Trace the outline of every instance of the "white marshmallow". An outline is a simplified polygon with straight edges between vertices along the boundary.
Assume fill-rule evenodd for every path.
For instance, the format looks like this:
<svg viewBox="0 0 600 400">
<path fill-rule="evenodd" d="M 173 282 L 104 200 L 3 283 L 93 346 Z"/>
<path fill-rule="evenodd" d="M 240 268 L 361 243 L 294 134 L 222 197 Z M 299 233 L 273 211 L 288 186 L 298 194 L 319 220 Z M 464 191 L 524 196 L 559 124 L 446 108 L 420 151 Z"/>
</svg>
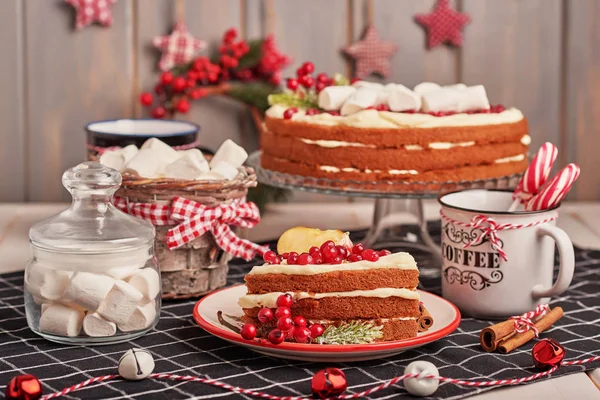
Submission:
<svg viewBox="0 0 600 400">
<path fill-rule="evenodd" d="M 198 176 L 198 175 L 209 171 L 209 165 L 199 150 L 193 149 L 197 152 L 189 151 L 185 152 L 179 159 L 169 164 L 167 164 L 161 172 L 161 175 L 171 178 L 180 179 L 186 179 L 191 180 Z"/>
<path fill-rule="evenodd" d="M 437 91 L 441 89 L 441 87 L 439 84 L 431 82 L 424 82 L 417 85 L 413 88 L 413 91 L 422 96 L 426 95 L 425 94 Z"/>
<path fill-rule="evenodd" d="M 448 85 L 443 87 L 444 89 L 457 90 L 463 90 L 467 88 L 467 85 L 463 83 L 457 83 L 459 84 Z"/>
<path fill-rule="evenodd" d="M 77 304 L 87 310 L 94 311 L 99 307 L 101 303 L 107 296 L 111 290 L 115 282 L 113 278 L 103 275 L 86 272 L 77 272 L 72 276 L 70 284 L 65 292 L 64 300 Z"/>
<path fill-rule="evenodd" d="M 421 96 L 415 92 L 402 85 L 396 85 L 386 91 L 389 93 L 388 98 L 388 105 L 391 111 L 399 112 L 402 111 L 414 110 L 417 111 L 421 109 Z"/>
<path fill-rule="evenodd" d="M 329 86 L 320 91 L 318 98 L 318 106 L 323 109 L 328 111 L 339 110 L 349 97 L 355 92 L 356 92 L 356 88 L 349 86 Z"/>
<path fill-rule="evenodd" d="M 356 92 L 352 94 L 344 104 L 341 109 L 341 115 L 345 116 L 348 115 L 353 114 L 376 104 L 378 91 L 367 88 L 359 88 Z"/>
<path fill-rule="evenodd" d="M 43 314 L 48 308 L 48 307 L 52 305 L 52 303 L 45 303 L 41 304 L 41 314 Z"/>
<path fill-rule="evenodd" d="M 103 317 L 118 324 L 122 324 L 126 322 L 136 309 L 137 305 L 143 299 L 143 294 L 134 287 L 128 283 L 123 281 L 116 281 L 114 285 L 106 297 L 98 307 L 97 312 Z"/>
<path fill-rule="evenodd" d="M 25 281 L 28 289 L 31 294 L 39 298 L 50 300 L 57 300 L 62 297 L 69 283 L 69 274 L 65 271 L 46 267 L 39 265 L 29 268 Z"/>
<path fill-rule="evenodd" d="M 220 162 L 226 162 L 232 165 L 236 168 L 241 167 L 248 157 L 247 152 L 240 146 L 228 138 L 220 147 L 217 151 L 213 157 L 210 162 L 210 167 L 212 168 Z"/>
<path fill-rule="evenodd" d="M 174 161 L 180 157 L 180 155 L 177 151 L 167 144 L 156 138 L 151 138 L 144 142 L 140 149 L 141 150 L 154 150 L 157 155 L 158 155 L 160 160 L 166 164 Z"/>
<path fill-rule="evenodd" d="M 422 110 L 426 112 L 452 111 L 457 113 L 460 109 L 460 104 L 462 96 L 462 91 L 443 89 L 425 94 L 422 97 Z"/>
<path fill-rule="evenodd" d="M 144 295 L 143 297 L 146 302 L 153 300 L 157 297 L 160 292 L 161 286 L 160 278 L 158 274 L 154 269 L 150 268 L 144 268 L 131 277 L 126 281 Z"/>
<path fill-rule="evenodd" d="M 142 149 L 124 166 L 123 172 L 143 177 L 149 178 L 158 177 L 159 173 L 165 164 L 172 162 L 170 161 L 162 161 L 159 151 L 152 149 Z"/>
<path fill-rule="evenodd" d="M 94 337 L 101 337 L 112 336 L 116 334 L 116 324 L 112 322 L 106 320 L 101 316 L 97 313 L 88 313 L 83 320 L 83 329 L 85 333 L 89 336 Z"/>
<path fill-rule="evenodd" d="M 141 380 L 149 376 L 153 372 L 155 365 L 152 355 L 146 350 L 135 348 L 127 351 L 119 360 L 118 369 L 119 375 L 123 378 L 129 380 Z"/>
<path fill-rule="evenodd" d="M 117 149 L 119 150 L 106 151 L 101 155 L 99 159 L 100 163 L 107 167 L 112 168 L 118 171 L 123 171 L 125 164 L 125 158 L 123 154 L 121 149 Z"/>
<path fill-rule="evenodd" d="M 140 270 L 140 268 L 144 266 L 144 263 L 139 265 L 128 266 L 122 267 L 117 267 L 109 269 L 106 273 L 113 278 L 118 280 L 122 280 L 126 279 L 130 277 Z"/>
<path fill-rule="evenodd" d="M 152 301 L 142 306 L 137 306 L 136 309 L 126 322 L 117 325 L 119 329 L 124 332 L 136 331 L 144 329 L 150 326 L 154 321 L 156 317 L 156 301 Z"/>
<path fill-rule="evenodd" d="M 372 89 L 378 91 L 383 90 L 384 88 L 383 84 L 375 82 L 372 82 L 359 80 L 353 83 L 352 86 L 353 87 L 357 89 L 363 88 L 367 88 Z"/>
<path fill-rule="evenodd" d="M 459 105 L 459 111 L 463 112 L 465 111 L 485 109 L 491 108 L 489 102 L 484 85 L 477 85 L 466 88 L 460 91 L 461 95 Z"/>
<path fill-rule="evenodd" d="M 57 335 L 73 337 L 78 336 L 81 330 L 84 317 L 84 312 L 76 310 L 60 304 L 52 304 L 45 308 L 45 309 L 41 316 L 39 323 L 39 327 L 40 331 Z"/>
<path fill-rule="evenodd" d="M 207 173 L 202 174 L 195 178 L 195 180 L 205 180 L 209 181 L 216 180 L 223 180 L 226 178 L 219 173 L 212 171 Z"/>
<path fill-rule="evenodd" d="M 228 180 L 233 180 L 237 176 L 239 172 L 237 168 L 227 162 L 219 162 L 212 165 L 212 169 L 211 172 L 218 174 L 224 178 Z"/>
</svg>

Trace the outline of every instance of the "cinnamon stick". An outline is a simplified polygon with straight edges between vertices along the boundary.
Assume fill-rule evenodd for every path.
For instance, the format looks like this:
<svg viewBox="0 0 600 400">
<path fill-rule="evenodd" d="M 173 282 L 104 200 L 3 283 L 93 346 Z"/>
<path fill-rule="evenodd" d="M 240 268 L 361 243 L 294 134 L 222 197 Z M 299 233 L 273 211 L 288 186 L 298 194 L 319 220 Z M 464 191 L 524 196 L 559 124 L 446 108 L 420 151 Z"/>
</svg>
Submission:
<svg viewBox="0 0 600 400">
<path fill-rule="evenodd" d="M 418 328 L 418 332 L 424 332 L 428 330 L 433 324 L 433 317 L 425 307 L 423 304 L 419 304 L 419 309 L 420 315 L 417 321 Z"/>
<path fill-rule="evenodd" d="M 506 354 L 515 349 L 528 342 L 535 337 L 534 330 L 530 329 L 523 333 L 516 333 L 508 339 L 504 340 L 498 345 L 498 349 L 501 353 Z M 551 310 L 545 315 L 537 321 L 534 324 L 540 333 L 548 329 L 564 315 L 563 309 L 560 307 L 556 307 Z"/>
<path fill-rule="evenodd" d="M 492 352 L 496 350 L 499 343 L 502 341 L 507 339 L 516 333 L 513 320 L 509 319 L 509 320 L 501 322 L 483 329 L 480 334 L 480 343 L 483 349 L 487 352 Z"/>
</svg>

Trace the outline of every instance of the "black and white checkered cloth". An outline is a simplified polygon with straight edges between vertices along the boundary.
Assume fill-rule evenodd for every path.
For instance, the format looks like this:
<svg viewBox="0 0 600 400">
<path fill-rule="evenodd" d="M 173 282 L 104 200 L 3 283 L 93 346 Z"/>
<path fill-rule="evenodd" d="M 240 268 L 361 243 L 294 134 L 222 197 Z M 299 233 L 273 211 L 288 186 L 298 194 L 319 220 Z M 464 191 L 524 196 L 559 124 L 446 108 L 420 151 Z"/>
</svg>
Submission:
<svg viewBox="0 0 600 400">
<path fill-rule="evenodd" d="M 328 365 L 278 359 L 258 354 L 210 335 L 195 324 L 191 314 L 195 301 L 167 302 L 163 305 L 160 321 L 156 329 L 145 336 L 130 343 L 96 347 L 71 347 L 52 343 L 29 331 L 24 314 L 22 273 L 0 275 L 0 390 L 2 399 L 6 383 L 17 374 L 30 373 L 41 379 L 45 393 L 54 392 L 92 377 L 116 373 L 117 360 L 130 347 L 144 348 L 152 353 L 156 361 L 155 372 L 198 375 L 223 381 L 229 384 L 283 396 L 310 395 L 310 382 L 314 373 L 326 366 L 337 366 L 346 373 L 349 385 L 348 394 L 362 391 L 401 374 L 408 363 L 415 360 L 425 360 L 434 363 L 442 376 L 463 379 L 503 379 L 524 377 L 537 372 L 532 363 L 531 353 L 532 342 L 507 355 L 484 353 L 479 346 L 478 335 L 481 329 L 491 323 L 473 319 L 463 319 L 457 331 L 441 340 L 387 359 L 364 362 Z M 577 250 L 575 277 L 569 290 L 551 303 L 563 307 L 565 315 L 554 327 L 541 335 L 558 340 L 567 350 L 567 360 L 580 359 L 600 354 L 600 252 Z M 164 380 L 146 380 L 138 382 L 115 381 L 89 386 L 66 397 L 72 399 L 201 399 L 213 397 L 228 398 L 247 397 L 201 383 L 187 383 Z M 435 399 L 457 399 L 491 389 L 458 386 L 442 383 L 435 395 Z M 230 283 L 240 283 L 253 263 L 240 263 L 231 266 Z M 410 397 L 400 384 L 374 394 L 373 398 Z M 598 362 L 579 366 L 561 367 L 553 376 L 563 375 L 600 367 Z M 422 278 L 423 289 L 437 293 L 440 289 L 439 279 Z M 427 267 L 427 258 L 423 253 L 413 252 L 421 267 Z M 440 231 L 438 223 L 431 226 L 432 232 Z M 357 232 L 353 238 L 360 238 L 365 232 Z M 409 227 L 401 235 L 412 231 Z"/>
</svg>

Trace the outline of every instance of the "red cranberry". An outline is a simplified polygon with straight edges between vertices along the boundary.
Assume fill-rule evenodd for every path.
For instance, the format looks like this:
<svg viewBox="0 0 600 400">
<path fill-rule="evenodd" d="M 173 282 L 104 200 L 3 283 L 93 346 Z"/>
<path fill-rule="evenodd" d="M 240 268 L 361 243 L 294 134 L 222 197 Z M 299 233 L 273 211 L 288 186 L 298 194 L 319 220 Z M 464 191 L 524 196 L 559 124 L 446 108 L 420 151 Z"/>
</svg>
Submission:
<svg viewBox="0 0 600 400">
<path fill-rule="evenodd" d="M 287 261 L 286 259 L 288 265 L 295 265 L 297 264 L 298 256 L 297 254 L 290 254 L 289 256 L 288 254 Z"/>
<path fill-rule="evenodd" d="M 384 249 L 379 251 L 379 256 L 381 257 L 386 256 L 391 254 L 391 251 L 387 250 L 388 249 Z"/>
<path fill-rule="evenodd" d="M 303 68 L 302 66 L 298 68 L 297 68 L 296 72 L 296 76 L 299 78 L 305 75 L 306 75 L 306 73 Z"/>
<path fill-rule="evenodd" d="M 297 316 L 293 318 L 294 325 L 298 327 L 303 327 L 307 325 L 307 322 L 305 318 L 301 316 Z"/>
<path fill-rule="evenodd" d="M 287 81 L 287 88 L 293 91 L 297 90 L 299 83 L 298 85 L 298 80 L 293 78 L 288 78 Z"/>
<path fill-rule="evenodd" d="M 374 262 L 378 260 L 379 260 L 379 255 L 377 251 L 370 249 L 365 249 L 361 254 L 364 260 Z"/>
<path fill-rule="evenodd" d="M 153 102 L 154 101 L 153 96 L 151 93 L 145 92 L 140 95 L 140 103 L 145 106 L 150 106 Z"/>
<path fill-rule="evenodd" d="M 306 62 L 302 64 L 302 67 L 304 71 L 306 74 L 310 74 L 314 72 L 314 64 L 311 62 Z"/>
<path fill-rule="evenodd" d="M 271 309 L 266 307 L 263 307 L 258 313 L 258 320 L 262 323 L 266 323 L 272 320 L 274 316 L 274 315 Z"/>
<path fill-rule="evenodd" d="M 324 73 L 319 73 L 316 78 L 317 80 L 317 82 L 321 82 L 327 84 L 329 83 L 329 77 Z"/>
<path fill-rule="evenodd" d="M 187 83 L 186 79 L 180 76 L 178 76 L 173 80 L 172 87 L 174 91 L 178 92 L 182 91 L 187 87 Z"/>
<path fill-rule="evenodd" d="M 336 245 L 337 252 L 338 250 L 338 254 L 344 261 L 348 256 L 348 251 L 345 247 L 338 245 L 337 247 Z"/>
<path fill-rule="evenodd" d="M 277 264 L 279 263 L 279 259 L 276 253 L 272 251 L 268 251 L 263 254 L 263 259 L 266 263 L 271 264 Z"/>
<path fill-rule="evenodd" d="M 294 336 L 295 340 L 299 343 L 306 343 L 310 342 L 311 338 L 311 330 L 306 327 L 297 327 L 294 332 Z"/>
<path fill-rule="evenodd" d="M 385 104 L 380 104 L 375 107 L 375 109 L 378 111 L 390 111 L 390 108 Z"/>
<path fill-rule="evenodd" d="M 285 259 L 287 259 L 289 255 L 289 253 L 287 252 L 282 254 L 279 256 Z"/>
<path fill-rule="evenodd" d="M 286 293 L 281 295 L 277 298 L 276 303 L 277 307 L 288 307 L 288 308 L 292 306 L 293 302 L 292 296 L 290 294 Z"/>
<path fill-rule="evenodd" d="M 291 317 L 291 312 L 290 308 L 286 307 L 278 307 L 275 312 L 275 318 L 278 319 L 284 318 L 287 317 Z"/>
<path fill-rule="evenodd" d="M 323 325 L 319 324 L 312 324 L 309 329 L 310 329 L 312 338 L 316 338 L 322 335 L 325 329 L 324 329 Z"/>
<path fill-rule="evenodd" d="M 171 72 L 167 71 L 161 74 L 160 79 L 161 84 L 166 85 L 167 85 L 171 84 L 174 78 L 173 74 Z"/>
<path fill-rule="evenodd" d="M 323 257 L 322 256 L 320 252 L 318 254 L 316 253 L 312 256 L 313 258 L 313 263 L 317 265 L 320 265 L 324 263 Z"/>
<path fill-rule="evenodd" d="M 338 257 L 339 255 L 338 249 L 335 247 L 325 247 L 327 248 L 321 250 L 324 261 L 329 262 L 335 257 Z"/>
<path fill-rule="evenodd" d="M 313 258 L 310 254 L 306 253 L 302 253 L 298 258 L 297 263 L 299 265 L 304 265 L 313 264 L 314 262 Z"/>
<path fill-rule="evenodd" d="M 314 78 L 310 75 L 305 75 L 301 77 L 298 80 L 300 84 L 306 88 L 309 88 L 313 86 L 314 84 Z"/>
<path fill-rule="evenodd" d="M 355 262 L 362 261 L 363 259 L 361 255 L 357 254 L 351 254 L 348 258 L 347 260 L 350 262 Z"/>
<path fill-rule="evenodd" d="M 319 254 L 320 252 L 320 251 L 319 247 L 315 246 L 312 246 L 309 250 L 308 254 L 312 255 L 318 252 Z"/>
<path fill-rule="evenodd" d="M 331 240 L 329 240 L 325 242 L 320 246 L 320 251 L 323 252 L 325 248 L 335 247 L 335 243 Z"/>
<path fill-rule="evenodd" d="M 246 340 L 252 340 L 256 337 L 257 333 L 257 329 L 256 326 L 250 323 L 247 323 L 243 325 L 243 326 L 240 333 L 242 337 Z"/>
<path fill-rule="evenodd" d="M 287 109 L 286 109 L 283 115 L 284 119 L 291 119 L 296 112 L 297 114 L 298 109 L 296 107 L 292 107 Z"/>
<path fill-rule="evenodd" d="M 365 250 L 364 247 L 361 243 L 360 243 L 353 245 L 352 252 L 353 254 L 357 254 L 359 255 Z"/>
<path fill-rule="evenodd" d="M 315 86 L 315 89 L 317 93 L 320 93 L 326 86 L 327 88 L 327 84 L 323 82 L 317 82 Z"/>
<path fill-rule="evenodd" d="M 286 334 L 286 338 L 292 340 L 294 339 L 295 327 L 293 326 L 285 332 Z"/>
<path fill-rule="evenodd" d="M 340 257 L 339 255 L 334 257 L 329 260 L 328 259 L 329 264 L 341 264 L 343 261 L 342 257 Z"/>
<path fill-rule="evenodd" d="M 267 338 L 268 338 L 269 342 L 276 345 L 281 343 L 285 340 L 285 336 L 286 336 L 283 332 L 277 329 L 270 331 Z"/>
<path fill-rule="evenodd" d="M 281 317 L 283 318 L 279 318 L 277 322 L 277 328 L 283 331 L 285 331 L 289 330 L 292 326 L 293 322 L 291 318 L 289 317 Z"/>
<path fill-rule="evenodd" d="M 358 78 L 353 78 L 350 80 L 350 84 L 353 84 L 361 80 Z"/>
<path fill-rule="evenodd" d="M 338 116 L 342 115 L 340 113 L 340 111 L 334 110 L 332 111 L 327 111 L 330 115 L 334 116 Z"/>
<path fill-rule="evenodd" d="M 312 108 L 311 108 L 306 111 L 306 115 L 313 116 L 311 115 L 316 115 L 321 113 L 318 109 Z"/>
</svg>

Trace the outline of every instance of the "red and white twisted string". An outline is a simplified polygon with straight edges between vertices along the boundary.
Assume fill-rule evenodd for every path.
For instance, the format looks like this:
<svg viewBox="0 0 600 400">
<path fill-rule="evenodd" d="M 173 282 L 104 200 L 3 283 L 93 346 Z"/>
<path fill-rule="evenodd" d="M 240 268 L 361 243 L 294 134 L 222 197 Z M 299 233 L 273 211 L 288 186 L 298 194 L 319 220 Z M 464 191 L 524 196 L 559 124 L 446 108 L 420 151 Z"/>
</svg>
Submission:
<svg viewBox="0 0 600 400">
<path fill-rule="evenodd" d="M 469 223 L 458 221 L 449 217 L 440 209 L 440 214 L 443 219 L 456 225 L 467 228 L 478 228 L 482 230 L 481 234 L 463 246 L 464 249 L 472 245 L 477 245 L 481 243 L 485 237 L 487 237 L 492 248 L 497 251 L 504 261 L 509 261 L 506 252 L 502 249 L 500 240 L 498 234 L 499 231 L 527 228 L 539 225 L 553 221 L 558 217 L 558 213 L 545 219 L 524 224 L 513 224 L 509 223 L 499 224 L 492 218 L 484 215 L 475 215 Z"/>
<path fill-rule="evenodd" d="M 88 150 L 91 150 L 96 152 L 100 155 L 107 151 L 112 151 L 117 150 L 123 148 L 119 146 L 104 147 L 100 146 L 96 146 L 88 143 L 86 146 Z M 198 147 L 197 146 L 201 144 L 200 139 L 196 139 L 194 142 L 187 144 L 176 146 L 170 146 L 174 149 L 178 151 L 187 150 Z"/>
<path fill-rule="evenodd" d="M 340 399 L 353 399 L 368 396 L 373 393 L 383 390 L 407 378 L 431 379 L 435 379 L 457 385 L 473 387 L 482 387 L 514 385 L 532 381 L 551 374 L 560 367 L 558 365 L 548 370 L 525 377 L 512 379 L 481 381 L 469 381 L 444 377 L 437 377 L 433 374 L 423 375 L 423 373 L 405 374 L 391 379 L 379 385 L 364 391 L 356 393 L 337 396 Z M 197 376 L 187 375 L 180 375 L 164 373 L 156 373 L 149 375 L 149 378 L 160 379 L 167 379 L 180 381 L 197 382 L 208 384 L 227 390 L 234 392 L 272 400 L 299 400 L 312 399 L 312 397 L 292 396 L 278 396 L 250 389 L 246 389 L 231 385 L 214 379 L 202 378 Z M 120 379 L 120 375 L 115 374 L 91 378 L 80 383 L 51 394 L 46 395 L 41 397 L 41 400 L 47 400 L 60 397 L 67 394 L 80 389 L 93 383 L 116 379 Z M 578 365 L 596 361 L 600 361 L 600 356 L 596 356 L 585 359 L 561 362 L 560 366 L 565 366 Z"/>
<path fill-rule="evenodd" d="M 535 310 L 525 313 L 519 316 L 513 316 L 509 318 L 514 320 L 515 331 L 519 333 L 524 333 L 531 329 L 534 333 L 535 337 L 539 337 L 539 331 L 535 325 L 533 319 L 543 316 L 549 312 L 549 306 L 546 304 L 539 304 Z"/>
</svg>

